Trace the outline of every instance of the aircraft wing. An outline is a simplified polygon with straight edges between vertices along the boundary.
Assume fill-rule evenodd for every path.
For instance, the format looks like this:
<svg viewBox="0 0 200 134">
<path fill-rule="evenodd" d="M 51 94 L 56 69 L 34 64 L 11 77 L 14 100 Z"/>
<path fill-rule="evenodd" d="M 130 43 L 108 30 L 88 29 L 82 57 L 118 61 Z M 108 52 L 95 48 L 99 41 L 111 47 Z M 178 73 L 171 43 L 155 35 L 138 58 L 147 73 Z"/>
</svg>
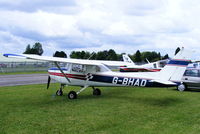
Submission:
<svg viewBox="0 0 200 134">
<path fill-rule="evenodd" d="M 112 61 L 98 60 L 94 60 L 78 59 L 63 58 L 57 57 L 41 56 L 37 55 L 25 54 L 3 54 L 3 56 L 8 57 L 18 58 L 22 58 L 36 60 L 46 61 L 53 62 L 58 62 L 73 63 L 77 64 L 92 65 L 101 65 L 103 64 L 109 66 L 124 66 L 129 64 L 131 63 L 128 63 L 120 61 Z"/>
</svg>

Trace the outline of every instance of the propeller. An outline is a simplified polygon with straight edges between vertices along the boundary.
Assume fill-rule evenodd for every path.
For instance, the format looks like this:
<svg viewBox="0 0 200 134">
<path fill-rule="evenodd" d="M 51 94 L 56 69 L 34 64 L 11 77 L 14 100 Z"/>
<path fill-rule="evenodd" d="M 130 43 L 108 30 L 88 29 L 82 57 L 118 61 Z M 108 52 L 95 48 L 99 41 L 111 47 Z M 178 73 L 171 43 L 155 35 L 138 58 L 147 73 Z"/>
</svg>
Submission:
<svg viewBox="0 0 200 134">
<path fill-rule="evenodd" d="M 50 85 L 51 78 L 52 77 L 48 76 L 47 86 L 47 90 L 48 89 Z"/>
</svg>

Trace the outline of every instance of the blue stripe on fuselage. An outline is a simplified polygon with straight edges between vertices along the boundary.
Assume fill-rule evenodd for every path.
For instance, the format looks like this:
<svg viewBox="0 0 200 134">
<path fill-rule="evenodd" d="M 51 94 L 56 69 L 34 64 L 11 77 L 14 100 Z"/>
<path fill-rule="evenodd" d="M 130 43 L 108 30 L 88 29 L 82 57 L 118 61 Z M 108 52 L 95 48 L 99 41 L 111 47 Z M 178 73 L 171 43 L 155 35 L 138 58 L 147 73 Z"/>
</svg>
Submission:
<svg viewBox="0 0 200 134">
<path fill-rule="evenodd" d="M 55 67 L 54 68 L 50 68 L 49 70 L 56 71 L 60 69 Z M 61 68 L 63 71 L 67 71 L 69 69 L 65 68 Z"/>
<path fill-rule="evenodd" d="M 187 66 L 189 63 L 189 61 L 185 60 L 170 60 L 168 64 L 166 65 L 176 65 Z"/>
</svg>

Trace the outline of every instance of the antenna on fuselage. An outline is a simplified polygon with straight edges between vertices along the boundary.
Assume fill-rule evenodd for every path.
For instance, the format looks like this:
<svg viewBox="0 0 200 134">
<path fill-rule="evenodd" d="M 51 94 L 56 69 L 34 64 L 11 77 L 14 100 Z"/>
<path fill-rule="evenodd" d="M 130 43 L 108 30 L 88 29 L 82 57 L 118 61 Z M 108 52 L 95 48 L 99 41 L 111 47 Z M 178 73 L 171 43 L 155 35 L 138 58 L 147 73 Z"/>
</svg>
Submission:
<svg viewBox="0 0 200 134">
<path fill-rule="evenodd" d="M 146 61 L 149 63 L 150 63 L 148 59 L 146 57 Z"/>
</svg>

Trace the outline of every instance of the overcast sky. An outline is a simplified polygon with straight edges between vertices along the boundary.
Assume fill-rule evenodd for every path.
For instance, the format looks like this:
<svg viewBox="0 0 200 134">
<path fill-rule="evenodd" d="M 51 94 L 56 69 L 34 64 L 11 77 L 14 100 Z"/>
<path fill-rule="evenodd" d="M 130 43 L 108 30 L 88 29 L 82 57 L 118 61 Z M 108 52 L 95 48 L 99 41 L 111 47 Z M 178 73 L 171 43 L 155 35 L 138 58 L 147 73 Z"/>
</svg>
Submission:
<svg viewBox="0 0 200 134">
<path fill-rule="evenodd" d="M 131 0 L 50 0 L 0 0 L 0 53 L 23 53 L 28 43 L 29 44 L 33 44 L 40 41 L 43 45 L 44 55 L 52 55 L 56 50 L 61 51 L 62 50 L 68 53 L 74 50 L 80 50 L 95 51 L 113 49 L 119 53 L 123 52 L 132 54 L 136 52 L 136 50 L 147 51 L 159 51 L 163 55 L 168 53 L 171 57 L 177 47 L 183 46 L 190 49 L 195 49 L 200 54 L 200 14 L 200 0 Z"/>
</svg>

